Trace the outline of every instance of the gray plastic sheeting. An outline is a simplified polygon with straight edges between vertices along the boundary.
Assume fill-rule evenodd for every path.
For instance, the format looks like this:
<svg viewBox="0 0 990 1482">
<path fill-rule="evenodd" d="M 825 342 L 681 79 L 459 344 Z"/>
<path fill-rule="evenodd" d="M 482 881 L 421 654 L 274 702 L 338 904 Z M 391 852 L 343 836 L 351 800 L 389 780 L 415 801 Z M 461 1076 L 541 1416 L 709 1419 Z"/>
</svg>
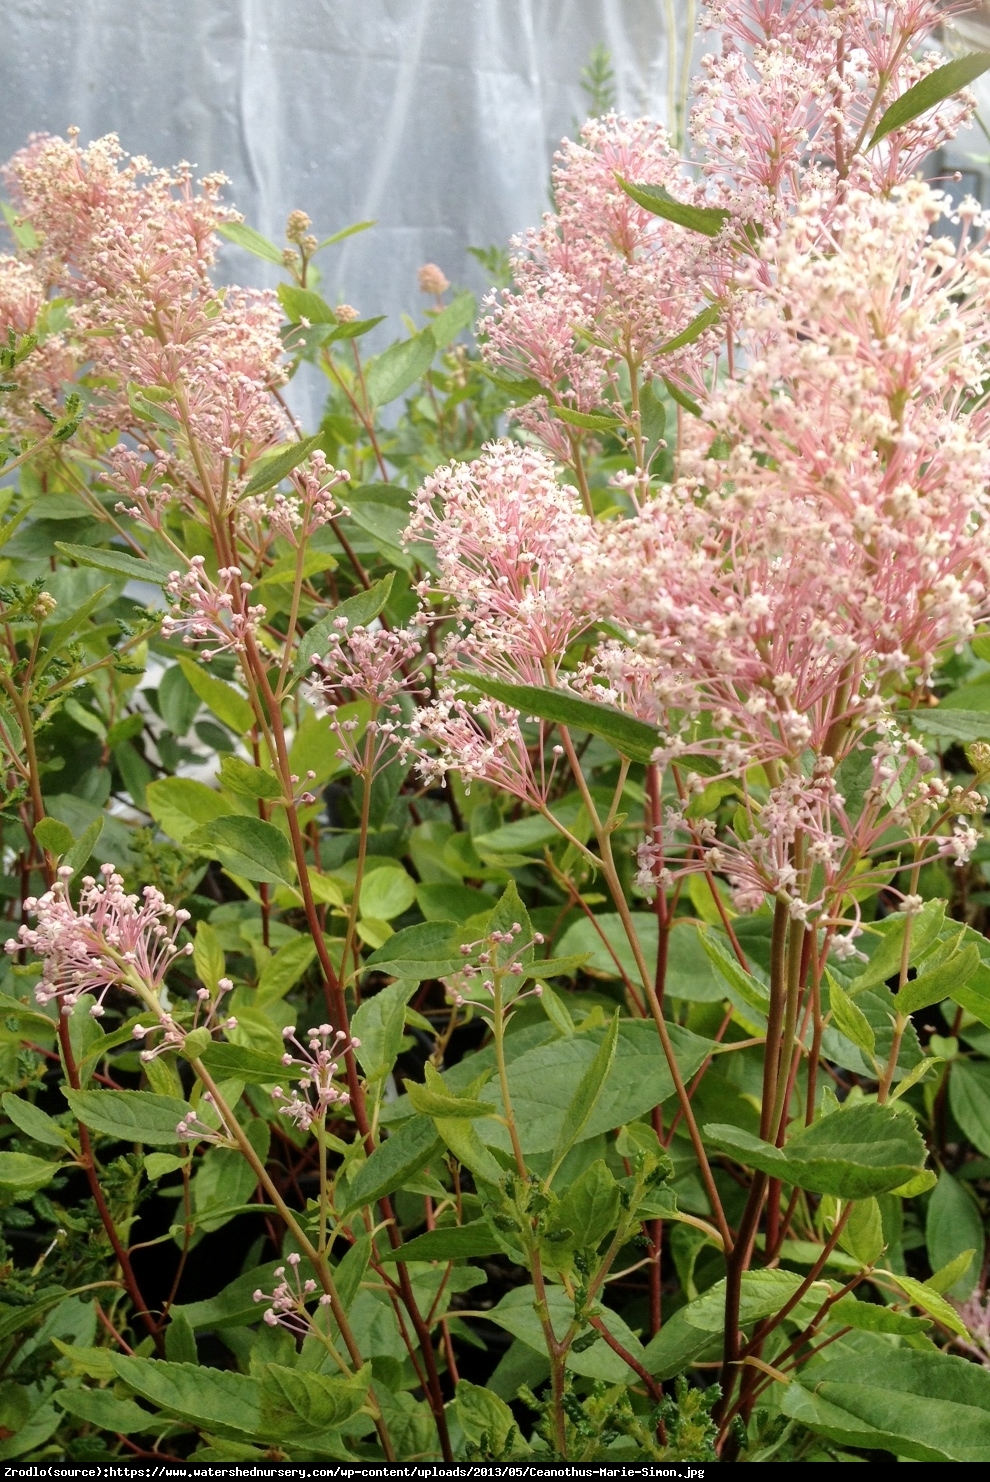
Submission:
<svg viewBox="0 0 990 1482">
<path fill-rule="evenodd" d="M 579 79 L 593 47 L 603 43 L 612 53 L 620 108 L 664 119 L 668 78 L 665 15 L 672 11 L 683 34 L 694 11 L 688 0 L 0 0 L 0 153 L 5 159 L 34 131 L 62 132 L 75 123 L 84 142 L 114 130 L 128 152 L 145 154 L 162 166 L 188 158 L 203 172 L 222 169 L 231 179 L 229 196 L 251 225 L 280 242 L 287 212 L 298 206 L 308 211 L 321 238 L 356 220 L 375 218 L 378 226 L 322 254 L 323 291 L 331 302 L 349 301 L 365 316 L 386 312 L 391 319 L 375 333 L 375 348 L 403 332 L 396 316 L 421 307 L 415 276 L 419 264 L 435 260 L 454 283 L 485 289 L 484 273 L 466 254 L 467 246 L 505 245 L 511 234 L 537 222 L 548 204 L 548 174 L 553 150 L 588 109 Z M 223 275 L 247 283 L 274 283 L 278 271 L 232 247 L 224 252 Z"/>
</svg>

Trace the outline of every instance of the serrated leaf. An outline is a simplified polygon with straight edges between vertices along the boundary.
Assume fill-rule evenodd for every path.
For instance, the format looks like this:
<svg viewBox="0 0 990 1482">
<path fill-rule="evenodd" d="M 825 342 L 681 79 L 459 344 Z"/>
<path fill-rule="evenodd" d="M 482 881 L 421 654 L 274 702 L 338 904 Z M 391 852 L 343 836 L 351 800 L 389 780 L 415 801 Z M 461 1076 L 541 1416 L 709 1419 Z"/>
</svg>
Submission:
<svg viewBox="0 0 990 1482">
<path fill-rule="evenodd" d="M 662 187 L 635 184 L 617 174 L 616 179 L 623 191 L 645 210 L 679 225 L 713 238 L 719 234 L 729 217 L 730 212 L 719 208 L 687 205 L 679 202 Z"/>
<path fill-rule="evenodd" d="M 665 387 L 674 402 L 692 415 L 700 418 L 702 414 L 701 406 L 686 392 L 674 382 L 664 375 L 662 379 Z"/>
<path fill-rule="evenodd" d="M 924 734 L 938 738 L 963 742 L 985 741 L 990 739 L 990 713 L 975 711 L 935 708 L 911 712 L 910 721 L 913 727 Z"/>
<path fill-rule="evenodd" d="M 405 1024 L 406 1006 L 416 986 L 413 982 L 404 982 L 400 980 L 388 986 L 372 996 L 363 1000 L 351 1019 L 351 1032 L 361 1041 L 356 1054 L 362 1069 L 370 1082 L 380 1081 L 390 1073 L 401 1050 Z"/>
<path fill-rule="evenodd" d="M 872 148 L 893 130 L 902 127 L 967 86 L 990 67 L 990 50 L 971 53 L 951 61 L 936 69 L 910 87 L 884 111 L 867 147 Z"/>
<path fill-rule="evenodd" d="M 259 977 L 255 1000 L 258 1007 L 263 1008 L 284 998 L 308 970 L 316 955 L 316 945 L 310 936 L 306 934 L 288 942 L 274 953 L 265 965 Z"/>
<path fill-rule="evenodd" d="M 457 1160 L 476 1177 L 497 1185 L 504 1176 L 504 1171 L 483 1142 L 471 1121 L 461 1116 L 433 1116 L 433 1123 L 442 1140 Z"/>
<path fill-rule="evenodd" d="M 426 328 L 411 339 L 396 343 L 376 357 L 367 370 L 365 380 L 369 402 L 376 407 L 383 406 L 394 400 L 426 373 L 436 353 L 437 347 L 431 328 Z"/>
<path fill-rule="evenodd" d="M 935 1351 L 892 1348 L 889 1340 L 878 1336 L 875 1349 L 803 1368 L 781 1396 L 781 1408 L 787 1416 L 814 1431 L 846 1446 L 880 1449 L 910 1461 L 990 1461 L 990 1373 L 973 1363 Z"/>
<path fill-rule="evenodd" d="M 118 550 L 82 546 L 56 540 L 55 546 L 58 551 L 78 564 L 109 572 L 162 587 L 169 581 L 170 571 L 157 563 L 145 558 L 138 558 Z"/>
<path fill-rule="evenodd" d="M 496 1108 L 490 1103 L 484 1103 L 471 1098 L 463 1098 L 436 1092 L 425 1086 L 406 1080 L 404 1084 L 405 1092 L 409 1097 L 411 1103 L 417 1112 L 434 1118 L 461 1118 L 472 1119 L 488 1117 L 494 1114 Z"/>
<path fill-rule="evenodd" d="M 65 853 L 73 845 L 74 837 L 70 829 L 64 824 L 50 817 L 44 817 L 36 823 L 33 830 L 34 836 L 38 843 L 53 856 L 57 857 Z"/>
<path fill-rule="evenodd" d="M 229 871 L 248 880 L 293 885 L 295 880 L 291 844 L 278 828 L 263 820 L 243 815 L 227 815 L 219 817 L 188 835 L 183 842 L 220 862 Z"/>
<path fill-rule="evenodd" d="M 801 1188 L 846 1199 L 861 1199 L 896 1189 L 923 1168 L 926 1149 L 911 1117 L 873 1103 L 858 1103 L 838 1110 L 792 1136 L 781 1150 L 741 1129 L 720 1123 L 704 1127 L 706 1137 L 742 1164 Z"/>
<path fill-rule="evenodd" d="M 964 986 L 979 968 L 981 959 L 978 948 L 972 943 L 961 950 L 953 953 L 947 960 L 928 972 L 923 971 L 914 979 L 905 983 L 896 996 L 895 1003 L 899 1013 L 910 1014 L 942 1001 L 959 987 Z"/>
<path fill-rule="evenodd" d="M 607 741 L 630 760 L 648 762 L 660 743 L 660 734 L 657 729 L 608 705 L 590 701 L 563 690 L 540 686 L 511 684 L 480 675 L 472 671 L 461 671 L 461 678 L 479 691 L 520 712 L 598 735 Z"/>
<path fill-rule="evenodd" d="M 247 699 L 234 690 L 231 685 L 209 673 L 191 658 L 181 655 L 178 660 L 181 670 L 194 693 L 220 721 L 240 737 L 250 732 L 255 722 L 254 713 Z"/>
<path fill-rule="evenodd" d="M 202 1062 L 216 1080 L 233 1080 L 249 1084 L 268 1085 L 284 1080 L 290 1073 L 277 1056 L 249 1047 L 215 1040 L 201 1055 Z"/>
<path fill-rule="evenodd" d="M 374 1151 L 346 1186 L 338 1187 L 337 1198 L 342 1204 L 341 1214 L 359 1207 L 373 1204 L 384 1195 L 396 1191 L 407 1180 L 442 1154 L 443 1144 L 431 1119 L 417 1115 L 406 1121 Z"/>
<path fill-rule="evenodd" d="M 864 1013 L 830 973 L 826 969 L 832 1020 L 835 1025 L 852 1043 L 872 1057 L 875 1051 L 875 1033 Z"/>
<path fill-rule="evenodd" d="M 429 326 L 438 349 L 443 349 L 464 329 L 471 325 L 477 313 L 477 303 L 473 293 L 467 291 L 459 294 L 432 319 Z"/>
<path fill-rule="evenodd" d="M 49 1183 L 58 1171 L 58 1165 L 49 1160 L 22 1153 L 0 1151 L 0 1191 L 22 1195 L 35 1192 Z"/>
<path fill-rule="evenodd" d="M 147 1091 L 117 1091 L 111 1090 L 79 1091 L 63 1087 L 63 1094 L 73 1113 L 88 1128 L 125 1142 L 158 1145 L 178 1144 L 180 1140 L 175 1128 L 190 1112 L 188 1104 L 174 1097 L 160 1095 Z"/>
<path fill-rule="evenodd" d="M 388 1251 L 381 1259 L 384 1264 L 405 1261 L 459 1260 L 498 1254 L 502 1247 L 485 1219 L 479 1219 L 462 1226 L 443 1226 L 413 1238 L 394 1250 Z"/>
<path fill-rule="evenodd" d="M 320 324 L 337 325 L 337 315 L 328 303 L 318 294 L 311 290 L 284 283 L 277 288 L 278 298 L 291 322 L 297 323 L 304 318 L 314 325 Z"/>
<path fill-rule="evenodd" d="M 259 1384 L 253 1377 L 197 1364 L 177 1363 L 111 1353 L 110 1361 L 117 1377 L 144 1399 L 182 1421 L 215 1429 L 222 1435 L 230 1431 L 251 1435 L 257 1432 L 259 1424 Z"/>
<path fill-rule="evenodd" d="M 167 777 L 150 782 L 146 789 L 146 802 L 151 815 L 164 831 L 178 843 L 183 843 L 199 828 L 229 813 L 230 804 L 213 789 L 196 779 L 181 777 Z"/>
<path fill-rule="evenodd" d="M 231 753 L 222 756 L 219 779 L 222 787 L 237 796 L 259 799 L 274 800 L 282 796 L 281 784 L 273 774 L 261 767 L 252 764 Z"/>
<path fill-rule="evenodd" d="M 908 1335 L 926 1330 L 932 1326 L 929 1319 L 915 1317 L 878 1304 L 859 1300 L 851 1295 L 841 1299 L 832 1306 L 829 1313 L 830 1321 L 862 1331 Z"/>
<path fill-rule="evenodd" d="M 406 928 L 394 934 L 366 960 L 365 967 L 397 978 L 417 981 L 449 975 L 463 967 L 465 959 L 454 942 L 454 929 L 450 922 L 426 922 Z"/>
<path fill-rule="evenodd" d="M 72 1140 L 66 1131 L 39 1107 L 24 1098 L 9 1092 L 2 1096 L 3 1110 L 12 1123 L 34 1141 L 46 1145 L 56 1147 L 63 1151 L 71 1147 Z"/>
<path fill-rule="evenodd" d="M 927 901 L 920 911 L 911 918 L 901 912 L 871 927 L 871 932 L 880 934 L 880 940 L 875 947 L 867 964 L 848 984 L 848 995 L 854 996 L 867 989 L 878 987 L 900 971 L 904 938 L 909 926 L 911 931 L 909 960 L 914 961 L 937 937 L 943 926 L 945 905 L 943 901 L 935 899 Z"/>
<path fill-rule="evenodd" d="M 260 1370 L 260 1433 L 268 1438 L 305 1436 L 306 1432 L 324 1433 L 339 1427 L 361 1408 L 371 1382 L 371 1365 L 367 1364 L 352 1377 L 330 1376 L 303 1369 L 268 1363 Z"/>
<path fill-rule="evenodd" d="M 57 1392 L 54 1396 L 55 1403 L 69 1415 L 95 1426 L 100 1430 L 124 1435 L 152 1429 L 160 1429 L 162 1425 L 161 1417 L 143 1409 L 134 1400 L 120 1399 L 107 1390 L 82 1388 Z"/>
<path fill-rule="evenodd" d="M 883 1272 L 908 1298 L 913 1305 L 919 1307 L 952 1332 L 964 1338 L 969 1338 L 968 1330 L 954 1307 L 939 1293 L 924 1283 L 906 1275 Z"/>
<path fill-rule="evenodd" d="M 395 574 L 390 572 L 386 577 L 376 582 L 367 590 L 346 599 L 324 616 L 305 633 L 300 641 L 298 654 L 291 673 L 297 677 L 312 668 L 312 655 L 324 656 L 327 650 L 330 634 L 339 630 L 336 625 L 342 619 L 346 619 L 349 628 L 366 627 L 378 617 L 387 603 Z"/>
<path fill-rule="evenodd" d="M 265 492 L 278 484 L 306 459 L 320 445 L 322 434 L 318 434 L 306 439 L 289 444 L 279 451 L 267 457 L 259 463 L 244 490 L 244 498 Z"/>
</svg>

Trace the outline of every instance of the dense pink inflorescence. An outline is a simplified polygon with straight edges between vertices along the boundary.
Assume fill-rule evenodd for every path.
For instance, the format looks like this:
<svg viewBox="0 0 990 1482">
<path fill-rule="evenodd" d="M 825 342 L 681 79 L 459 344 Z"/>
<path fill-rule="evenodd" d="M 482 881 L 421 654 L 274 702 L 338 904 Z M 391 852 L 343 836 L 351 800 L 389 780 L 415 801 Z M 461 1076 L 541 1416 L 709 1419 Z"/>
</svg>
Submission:
<svg viewBox="0 0 990 1482">
<path fill-rule="evenodd" d="M 42 897 L 25 900 L 25 909 L 36 916 L 35 927 L 21 926 L 16 937 L 9 939 L 4 948 L 11 955 L 27 948 L 43 959 L 43 976 L 35 991 L 39 1003 L 58 1001 L 66 1014 L 83 995 L 92 994 L 96 999 L 91 1012 L 99 1016 L 106 993 L 115 987 L 154 998 L 177 957 L 192 953 L 192 944 L 180 948 L 176 939 L 190 913 L 173 908 L 155 887 L 145 886 L 141 896 L 125 893 L 122 878 L 109 863 L 101 868 L 102 880 L 85 877 L 77 906 L 72 904 L 67 888 L 71 870 L 63 869 L 58 880 Z"/>
<path fill-rule="evenodd" d="M 215 290 L 209 275 L 216 253 L 216 226 L 232 214 L 220 205 L 221 176 L 206 176 L 195 193 L 188 166 L 172 172 L 155 169 L 142 157 L 126 159 L 114 135 L 80 149 L 74 141 L 42 135 L 13 157 L 4 171 L 22 215 L 37 234 L 40 245 L 29 253 L 40 279 L 72 302 L 75 326 L 87 335 L 87 350 L 101 389 L 95 410 L 108 428 L 129 427 L 134 394 L 149 393 L 162 421 L 167 418 L 179 425 L 188 444 L 179 465 L 194 482 L 214 484 L 213 496 L 221 489 L 224 465 L 236 458 L 252 457 L 286 433 L 289 422 L 270 391 L 284 380 L 280 309 L 274 294 L 236 288 Z"/>
</svg>

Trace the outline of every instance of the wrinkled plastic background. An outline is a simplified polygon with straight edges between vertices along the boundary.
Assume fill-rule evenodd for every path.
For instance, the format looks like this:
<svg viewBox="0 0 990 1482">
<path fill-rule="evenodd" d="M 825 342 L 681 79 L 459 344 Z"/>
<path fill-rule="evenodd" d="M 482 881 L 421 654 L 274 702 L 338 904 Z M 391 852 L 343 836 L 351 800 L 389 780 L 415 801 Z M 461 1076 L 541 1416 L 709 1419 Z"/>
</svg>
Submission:
<svg viewBox="0 0 990 1482">
<path fill-rule="evenodd" d="M 667 93 L 666 0 L 0 0 L 0 157 L 7 158 L 34 131 L 59 132 L 78 124 L 83 142 L 115 130 L 126 149 L 166 166 L 187 158 L 203 172 L 222 169 L 231 179 L 229 196 L 251 225 L 280 242 L 288 210 L 304 207 L 321 237 L 359 219 L 376 218 L 378 226 L 322 254 L 324 296 L 391 319 L 376 332 L 376 346 L 403 332 L 396 316 L 421 307 L 414 273 L 421 263 L 435 260 L 453 282 L 482 290 L 489 286 L 466 246 L 505 245 L 511 234 L 537 222 L 548 205 L 548 176 L 553 150 L 588 110 L 579 80 L 593 46 L 602 43 L 612 52 L 620 108 L 664 119 Z M 224 275 L 243 283 L 274 283 L 279 272 L 237 249 L 225 249 Z M 689 19 L 688 0 L 672 0 L 682 33 Z"/>
<path fill-rule="evenodd" d="M 203 172 L 221 170 L 231 178 L 229 197 L 251 224 L 280 243 L 287 211 L 304 207 L 321 238 L 356 220 L 374 218 L 378 226 L 323 253 L 321 290 L 331 302 L 350 302 L 365 316 L 388 314 L 368 346 L 375 350 L 404 332 L 398 316 L 421 309 L 415 269 L 435 260 L 455 284 L 486 290 L 484 271 L 465 253 L 468 246 L 505 245 L 512 234 L 536 223 L 547 206 L 552 152 L 588 111 L 580 76 L 593 47 L 603 43 L 612 54 L 619 109 L 667 121 L 668 84 L 667 14 L 674 14 L 679 50 L 690 34 L 696 59 L 714 40 L 697 34 L 697 5 L 688 0 L 0 0 L 0 159 L 5 159 L 34 131 L 61 132 L 76 123 L 84 142 L 114 130 L 126 149 L 166 166 L 187 158 Z M 224 248 L 222 275 L 248 284 L 274 284 L 279 271 L 236 248 Z M 986 155 L 987 145 L 975 129 L 942 157 L 946 168 L 973 166 L 969 152 Z M 315 381 L 294 387 L 296 407 L 308 422 L 317 411 Z M 962 47 L 990 45 L 990 19 L 984 17 L 958 38 Z M 962 184 L 986 200 L 985 168 Z M 990 101 L 986 78 L 978 89 Z"/>
</svg>

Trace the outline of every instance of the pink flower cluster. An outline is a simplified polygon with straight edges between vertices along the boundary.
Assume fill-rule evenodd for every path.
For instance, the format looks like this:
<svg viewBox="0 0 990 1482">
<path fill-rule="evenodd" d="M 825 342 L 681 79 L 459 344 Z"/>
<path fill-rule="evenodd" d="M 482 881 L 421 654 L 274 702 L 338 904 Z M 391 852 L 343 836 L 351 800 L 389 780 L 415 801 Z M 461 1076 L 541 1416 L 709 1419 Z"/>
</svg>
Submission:
<svg viewBox="0 0 990 1482">
<path fill-rule="evenodd" d="M 144 157 L 125 158 L 115 135 L 80 149 L 72 138 L 37 137 L 8 163 L 4 173 L 20 213 L 38 235 L 40 246 L 25 252 L 43 283 L 71 301 L 74 327 L 84 335 L 98 396 L 97 413 L 108 428 L 135 428 L 146 445 L 168 445 L 175 463 L 176 483 L 192 484 L 204 499 L 221 501 L 226 487 L 241 476 L 247 463 L 289 430 L 288 419 L 270 392 L 284 380 L 280 309 L 274 294 L 232 288 L 216 290 L 208 277 L 216 252 L 215 226 L 232 214 L 219 205 L 222 176 L 205 177 L 195 194 L 188 166 L 172 172 L 154 169 Z M 156 411 L 135 407 L 135 397 L 146 396 Z"/>
<path fill-rule="evenodd" d="M 43 975 L 35 990 L 38 1003 L 60 1002 L 62 1013 L 68 1013 L 84 994 L 93 994 L 96 999 L 90 1011 L 95 1017 L 104 1014 L 103 1000 L 113 987 L 142 998 L 147 1008 L 155 1004 L 168 972 L 178 957 L 192 955 L 192 945 L 179 946 L 176 939 L 190 913 L 173 908 L 155 887 L 145 886 L 140 897 L 124 892 L 123 879 L 109 863 L 101 867 L 102 880 L 85 877 L 76 907 L 69 898 L 68 883 L 72 871 L 63 866 L 55 884 L 42 897 L 26 899 L 25 908 L 36 916 L 36 927 L 20 926 L 17 936 L 6 941 L 5 950 L 12 955 L 26 949 L 43 958 Z"/>
<path fill-rule="evenodd" d="M 80 355 L 64 332 L 48 332 L 44 311 L 47 300 L 46 286 L 32 265 L 10 256 L 0 256 L 0 339 L 6 345 L 10 332 L 18 339 L 25 336 L 37 337 L 38 344 L 22 362 L 3 374 L 3 380 L 8 389 L 3 395 L 2 424 L 17 436 L 29 435 L 33 438 L 48 432 L 50 424 L 37 407 L 38 402 L 55 414 L 62 399 L 64 383 L 73 379 L 78 368 Z"/>
<path fill-rule="evenodd" d="M 587 415 L 608 399 L 610 411 L 622 413 L 614 400 L 620 363 L 647 377 L 660 372 L 703 386 L 705 365 L 711 365 L 712 336 L 704 336 L 679 355 L 663 355 L 662 346 L 681 332 L 706 303 L 702 288 L 703 265 L 712 259 L 689 231 L 661 219 L 636 204 L 619 185 L 616 176 L 670 191 L 686 202 L 702 197 L 687 178 L 663 128 L 646 120 L 631 122 L 611 114 L 585 123 L 578 142 L 564 141 L 552 174 L 556 213 L 546 215 L 542 226 L 514 240 L 514 289 L 490 300 L 490 313 L 480 326 L 488 339 L 483 351 L 491 364 L 511 376 L 533 378 L 546 390 L 519 413 L 519 422 L 558 456 L 568 461 L 581 431 L 554 416 L 556 406 Z"/>
<path fill-rule="evenodd" d="M 244 580 L 239 567 L 219 568 L 215 582 L 208 576 L 203 556 L 193 556 L 187 573 L 171 572 L 165 590 L 173 605 L 169 614 L 162 620 L 161 631 L 165 639 L 181 632 L 184 644 L 189 645 L 211 638 L 219 640 L 217 647 L 202 651 L 202 658 L 208 662 L 223 651 L 244 652 L 248 635 L 254 632 L 267 612 L 263 604 L 249 605 L 246 600 L 253 586 Z"/>
<path fill-rule="evenodd" d="M 282 1059 L 284 1065 L 302 1071 L 298 1085 L 289 1096 L 278 1085 L 272 1089 L 272 1100 L 285 1103 L 280 1109 L 302 1130 L 307 1131 L 315 1121 L 322 1123 L 330 1109 L 335 1106 L 342 1109 L 349 1104 L 349 1093 L 333 1083 L 340 1070 L 340 1058 L 350 1050 L 359 1048 L 360 1040 L 349 1038 L 342 1030 L 334 1031 L 329 1024 L 323 1024 L 308 1031 L 306 1046 L 298 1040 L 294 1025 L 282 1030 L 287 1049 Z M 297 1053 L 293 1054 L 288 1046 L 293 1046 Z"/>
</svg>

